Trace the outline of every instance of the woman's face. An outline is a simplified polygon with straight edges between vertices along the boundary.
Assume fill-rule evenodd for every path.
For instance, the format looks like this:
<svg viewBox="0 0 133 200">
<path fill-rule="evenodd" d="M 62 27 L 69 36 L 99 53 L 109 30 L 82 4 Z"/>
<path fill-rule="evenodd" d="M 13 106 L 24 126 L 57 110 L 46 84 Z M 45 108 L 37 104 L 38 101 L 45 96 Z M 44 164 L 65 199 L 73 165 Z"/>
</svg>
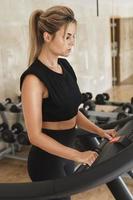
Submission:
<svg viewBox="0 0 133 200">
<path fill-rule="evenodd" d="M 62 26 L 59 31 L 57 31 L 54 38 L 52 39 L 51 37 L 51 41 L 48 43 L 48 47 L 52 53 L 58 56 L 62 56 L 66 57 L 69 56 L 70 53 L 73 46 L 74 46 L 76 30 L 76 24 L 71 22 L 71 23 L 68 24 L 66 28 L 64 27 L 66 26 Z"/>
</svg>

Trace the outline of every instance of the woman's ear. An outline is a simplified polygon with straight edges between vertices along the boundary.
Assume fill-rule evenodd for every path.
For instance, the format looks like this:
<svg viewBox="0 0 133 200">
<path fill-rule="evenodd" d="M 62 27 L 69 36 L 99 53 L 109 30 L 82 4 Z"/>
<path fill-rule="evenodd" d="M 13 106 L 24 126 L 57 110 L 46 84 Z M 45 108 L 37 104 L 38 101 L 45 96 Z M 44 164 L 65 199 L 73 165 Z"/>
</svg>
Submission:
<svg viewBox="0 0 133 200">
<path fill-rule="evenodd" d="M 52 35 L 47 32 L 45 32 L 44 31 L 43 36 L 45 42 L 50 42 L 52 37 Z"/>
</svg>

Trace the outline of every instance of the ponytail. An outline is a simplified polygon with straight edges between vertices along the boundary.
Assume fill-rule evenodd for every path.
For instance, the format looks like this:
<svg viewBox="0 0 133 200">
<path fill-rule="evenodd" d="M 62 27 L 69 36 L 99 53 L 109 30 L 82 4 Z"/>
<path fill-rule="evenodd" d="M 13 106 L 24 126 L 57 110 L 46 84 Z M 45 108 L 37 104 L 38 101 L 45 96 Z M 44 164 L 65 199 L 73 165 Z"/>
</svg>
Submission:
<svg viewBox="0 0 133 200">
<path fill-rule="evenodd" d="M 29 60 L 28 64 L 31 65 L 38 56 L 41 50 L 43 42 L 43 37 L 42 37 L 38 28 L 38 23 L 40 16 L 43 12 L 42 10 L 38 10 L 34 11 L 30 17 L 29 24 L 29 52 L 30 52 L 29 56 Z"/>
</svg>

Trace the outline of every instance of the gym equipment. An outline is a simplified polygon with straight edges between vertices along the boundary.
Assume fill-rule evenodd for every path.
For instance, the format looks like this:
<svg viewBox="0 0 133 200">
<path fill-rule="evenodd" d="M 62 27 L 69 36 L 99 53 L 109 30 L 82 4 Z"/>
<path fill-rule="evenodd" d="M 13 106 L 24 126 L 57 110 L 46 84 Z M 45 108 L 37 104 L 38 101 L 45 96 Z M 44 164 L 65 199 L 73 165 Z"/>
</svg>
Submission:
<svg viewBox="0 0 133 200">
<path fill-rule="evenodd" d="M 26 157 L 18 156 L 17 157 L 16 152 L 18 152 L 18 147 L 16 145 L 12 144 L 11 144 L 6 148 L 1 150 L 0 153 L 0 159 L 5 158 L 5 157 L 8 158 L 20 160 L 25 161 L 27 161 L 27 158 Z"/>
<path fill-rule="evenodd" d="M 133 114 L 127 113 L 123 112 L 125 111 L 117 112 L 104 112 L 100 111 L 88 110 L 84 108 L 80 108 L 79 110 L 89 119 L 93 122 L 99 126 L 99 125 L 113 122 L 114 121 L 119 120 L 125 118 L 129 116 L 133 116 Z"/>
<path fill-rule="evenodd" d="M 30 145 L 30 142 L 28 137 L 27 132 L 23 131 L 17 135 L 17 140 L 19 144 L 24 145 Z"/>
<path fill-rule="evenodd" d="M 108 101 L 110 99 L 110 95 L 107 93 L 102 93 L 104 98 L 104 100 Z"/>
<path fill-rule="evenodd" d="M 108 93 L 105 93 L 101 94 L 97 94 L 95 98 L 95 103 L 99 105 L 104 105 L 108 103 L 110 101 L 107 101 L 111 98 L 110 97 Z"/>
<path fill-rule="evenodd" d="M 0 124 L 0 138 L 1 140 L 2 133 L 7 130 L 9 129 L 9 124 L 6 114 L 5 110 L 7 109 L 4 107 L 3 106 L 1 103 L 2 106 L 0 106 L 2 109 L 0 110 L 0 114 L 2 121 Z M 7 99 L 7 101 L 5 101 L 5 105 L 7 102 L 7 104 L 11 102 L 10 99 Z"/>
<path fill-rule="evenodd" d="M 9 127 L 7 123 L 4 122 L 0 124 L 0 132 L 2 132 L 8 129 L 9 129 Z"/>
<path fill-rule="evenodd" d="M 109 101 L 109 94 L 105 93 L 101 94 L 97 94 L 95 98 L 95 104 L 100 105 L 106 105 L 117 106 L 119 107 L 114 110 L 115 111 L 123 111 L 127 113 L 133 113 L 133 98 L 132 96 L 130 104 L 129 102 L 121 102 Z"/>
<path fill-rule="evenodd" d="M 119 120 L 113 121 L 107 124 L 102 124 L 98 126 L 106 130 L 107 129 L 114 129 L 114 128 L 118 130 L 118 129 L 122 128 L 125 124 L 131 120 L 133 120 L 133 115 L 129 116 L 125 118 Z"/>
<path fill-rule="evenodd" d="M 9 129 L 9 125 L 6 123 L 4 122 L 0 124 L 0 137 L 1 139 L 1 135 L 3 132 L 4 131 Z"/>
<path fill-rule="evenodd" d="M 18 104 L 14 104 L 10 107 L 10 111 L 13 113 L 18 113 L 22 111 L 22 103 L 20 101 Z"/>
<path fill-rule="evenodd" d="M 22 116 L 23 116 L 21 110 L 21 99 L 22 98 L 18 97 L 18 102 L 20 103 L 14 104 L 13 104 L 10 98 L 7 98 L 4 102 L 0 104 L 0 115 L 2 119 L 2 123 L 0 125 L 0 136 L 1 142 L 6 142 L 7 144 L 0 149 L 0 159 L 7 157 L 9 158 L 22 160 L 26 161 L 27 159 L 26 157 L 18 156 L 17 157 L 17 152 L 20 152 L 22 148 L 22 145 L 29 145 L 29 141 L 27 136 L 23 132 L 23 125 L 21 125 L 23 121 Z M 16 121 L 10 128 L 9 123 L 7 116 L 8 113 L 9 114 L 10 109 L 15 113 Z M 19 138 L 19 141 L 18 139 L 18 135 L 21 134 Z M 10 120 L 10 116 L 8 115 L 8 116 Z M 12 116 L 14 120 L 14 116 Z M 9 105 L 8 107 L 6 106 Z"/>
<path fill-rule="evenodd" d="M 93 140 L 91 141 L 91 149 L 90 146 L 88 150 L 88 146 L 90 145 L 86 145 L 84 142 L 84 147 L 85 147 L 84 151 L 91 150 L 97 152 L 99 154 L 102 152 L 103 148 L 109 141 L 106 139 L 104 139 L 101 143 L 98 141 L 97 141 L 93 139 L 97 139 L 96 138 L 92 136 Z M 80 164 L 76 166 L 74 172 L 74 173 L 78 173 L 82 171 L 90 168 L 90 166 L 86 164 L 87 165 L 81 164 Z M 93 165 L 95 164 L 94 162 Z M 91 140 L 91 137 L 90 138 Z"/>
<path fill-rule="evenodd" d="M 22 124 L 23 123 L 24 125 L 23 121 L 24 121 L 23 117 L 22 108 L 22 103 L 20 102 L 16 104 L 14 104 L 12 105 L 9 110 L 11 113 L 16 114 L 12 117 L 14 118 L 15 116 L 16 120 L 15 119 L 16 123 L 17 124 Z M 22 129 L 21 132 L 23 131 Z"/>
<path fill-rule="evenodd" d="M 84 101 L 81 102 L 83 103 L 82 108 L 80 105 L 80 108 L 81 112 L 87 116 L 86 111 L 95 111 L 96 109 L 96 105 L 104 105 L 117 106 L 117 108 L 113 109 L 113 111 L 112 112 L 123 113 L 123 114 L 119 114 L 118 118 L 116 119 L 121 119 L 119 118 L 124 117 L 124 113 L 126 118 L 126 114 L 133 114 L 133 96 L 131 99 L 131 103 L 127 102 L 121 102 L 109 101 L 110 97 L 108 93 L 98 94 L 96 95 L 95 100 L 92 100 L 92 98 L 88 98 L 86 97 L 86 93 L 84 94 L 83 92 L 83 97 Z M 100 119 L 98 120 L 102 123 L 107 120 L 107 121 L 110 119 Z"/>
<path fill-rule="evenodd" d="M 13 103 L 12 102 L 12 100 L 10 98 L 6 98 L 3 103 L 2 101 L 0 104 L 0 110 L 1 112 L 6 110 L 6 105 Z"/>
<path fill-rule="evenodd" d="M 127 103 L 126 103 L 122 105 L 122 110 L 126 113 L 133 113 L 133 104 Z"/>
<path fill-rule="evenodd" d="M 117 120 L 122 119 L 128 117 L 128 114 L 123 111 L 119 112 L 118 111 Z"/>
<path fill-rule="evenodd" d="M 117 149 L 121 149 L 122 150 L 127 147 L 133 143 L 133 120 L 130 121 L 118 131 L 120 135 L 112 139 L 112 141 L 108 141 L 106 138 L 100 145 L 95 143 L 94 149 L 91 149 L 99 153 L 100 153 L 100 158 L 99 156 L 95 162 L 94 162 L 92 166 L 95 166 L 97 163 L 105 161 L 107 156 L 111 157 L 116 153 Z M 118 177 L 118 178 L 112 181 L 107 183 L 108 188 L 109 188 L 116 199 L 121 200 L 121 199 L 128 200 L 132 200 L 133 198 L 132 194 L 130 193 L 123 180 L 121 177 Z M 81 172 L 90 168 L 90 166 L 81 164 L 76 168 L 75 173 L 77 173 Z M 111 145 L 107 147 L 107 143 L 114 144 L 115 144 L 115 149 L 110 150 L 112 149 Z M 128 171 L 128 173 L 133 179 L 133 173 L 132 171 Z M 124 131 L 128 130 L 128 134 Z M 104 155 L 102 158 L 101 155 L 104 154 Z M 104 148 L 105 150 L 106 153 L 104 153 Z M 116 164 L 118 163 L 113 163 Z M 88 150 L 87 148 L 86 150 Z M 109 155 L 110 154 L 112 155 Z M 132 159 L 133 161 L 133 158 Z"/>
<path fill-rule="evenodd" d="M 90 100 L 88 100 L 84 102 L 83 107 L 84 110 L 87 111 L 91 110 L 94 111 L 96 107 L 96 103 L 95 105 L 94 101 Z"/>
<path fill-rule="evenodd" d="M 91 100 L 93 97 L 92 93 L 88 92 L 80 94 L 82 95 L 82 103 L 84 103 L 88 100 Z"/>
<path fill-rule="evenodd" d="M 100 143 L 101 138 L 100 136 L 99 138 L 97 134 L 88 133 L 90 132 L 84 130 L 80 128 L 77 128 L 76 133 L 75 139 L 73 144 L 74 148 L 82 152 L 82 151 L 93 150 L 94 148 L 98 148 L 97 147 Z"/>
<path fill-rule="evenodd" d="M 95 103 L 99 105 L 106 105 L 104 104 L 108 105 L 121 106 L 125 104 L 126 103 L 130 103 L 128 102 L 121 102 L 109 101 L 110 97 L 108 93 L 104 93 L 102 94 L 97 94 L 95 98 Z M 130 102 L 132 105 L 132 100 L 133 96 L 131 99 L 131 102 Z"/>
<path fill-rule="evenodd" d="M 8 147 L 6 149 L 2 149 L 0 152 L 0 159 L 4 158 L 4 157 L 16 159 L 22 160 L 26 161 L 28 159 L 26 158 L 21 156 L 17 156 L 16 153 L 17 152 L 21 150 L 22 145 L 24 145 L 25 142 L 25 145 L 29 145 L 28 137 L 24 136 L 22 136 L 22 135 L 24 131 L 23 132 L 23 127 L 20 123 L 16 123 L 11 126 L 11 130 L 9 130 L 9 128 L 4 130 L 1 134 L 1 138 L 2 138 L 4 142 L 8 143 Z M 18 135 L 21 134 L 20 139 L 19 139 L 21 143 L 21 144 L 19 143 L 18 142 Z"/>
<path fill-rule="evenodd" d="M 23 127 L 20 123 L 16 123 L 12 125 L 11 130 L 7 129 L 8 130 L 3 131 L 1 136 L 4 141 L 8 143 L 14 143 L 16 140 L 16 135 L 22 132 L 23 131 Z"/>
<path fill-rule="evenodd" d="M 105 104 L 109 102 L 107 101 L 111 98 L 110 97 L 108 93 L 105 93 L 101 94 L 97 94 L 95 98 L 95 103 L 100 105 L 104 105 Z"/>
<path fill-rule="evenodd" d="M 102 184 L 106 183 L 116 199 L 117 200 L 132 200 L 133 198 L 127 187 L 125 185 L 120 175 L 131 170 L 133 167 L 133 159 L 132 155 L 133 149 L 133 141 L 131 140 L 127 147 L 117 143 L 109 143 L 105 144 L 99 156 L 94 165 L 90 167 L 90 168 L 79 173 L 75 173 L 70 176 L 67 176 L 59 179 L 53 180 L 49 180 L 38 182 L 30 183 L 32 182 L 26 183 L 10 183 L 0 184 L 0 198 L 3 200 L 10 200 L 14 199 L 15 200 L 19 199 L 24 200 L 48 200 L 62 197 L 78 193 L 95 187 Z M 127 124 L 126 128 L 123 127 L 122 131 L 127 133 L 131 131 L 133 124 L 133 119 L 132 122 L 130 120 L 130 124 Z M 121 130 L 119 130 L 119 134 L 121 134 Z"/>
<path fill-rule="evenodd" d="M 4 102 L 0 103 L 0 115 L 2 120 L 2 123 L 4 123 L 7 124 L 9 126 L 9 123 L 7 118 L 7 113 L 6 113 L 6 110 L 7 110 L 7 105 L 11 105 L 12 104 L 12 100 L 10 98 L 6 98 Z M 3 125 L 5 126 L 4 124 Z M 2 125 L 2 124 L 1 124 Z"/>
<path fill-rule="evenodd" d="M 77 132 L 76 139 L 74 144 L 75 148 L 79 150 L 80 151 L 95 150 L 93 151 L 99 152 L 100 149 L 105 145 L 107 140 L 104 139 L 104 140 L 99 137 L 98 135 L 90 133 L 89 132 L 79 128 L 78 127 Z M 112 128 L 118 131 L 120 128 L 121 130 L 121 135 L 124 135 L 128 133 L 126 132 L 125 131 L 126 127 L 128 131 L 129 125 L 127 122 L 129 122 L 131 119 L 133 122 L 133 115 L 132 117 L 128 117 L 125 119 L 118 120 L 113 122 L 109 124 L 105 124 L 100 128 L 106 129 L 110 129 Z M 120 140 L 120 137 L 118 136 L 112 139 L 111 143 L 115 142 L 119 142 L 117 141 Z M 128 172 L 128 173 L 131 178 L 133 178 L 133 172 L 131 171 Z M 133 123 L 131 121 L 131 125 L 129 133 L 131 132 L 132 134 L 133 130 L 132 127 Z M 123 133 L 123 131 L 122 131 L 123 127 L 125 128 Z M 127 139 L 126 143 L 130 142 Z M 81 170 L 83 167 L 84 166 L 81 166 Z"/>
</svg>

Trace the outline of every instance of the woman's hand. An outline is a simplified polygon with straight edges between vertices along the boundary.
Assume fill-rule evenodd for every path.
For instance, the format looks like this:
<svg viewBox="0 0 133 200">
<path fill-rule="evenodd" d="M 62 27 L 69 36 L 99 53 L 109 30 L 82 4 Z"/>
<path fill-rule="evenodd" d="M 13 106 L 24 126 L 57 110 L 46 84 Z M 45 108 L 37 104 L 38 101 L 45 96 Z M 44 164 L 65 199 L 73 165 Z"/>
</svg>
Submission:
<svg viewBox="0 0 133 200">
<path fill-rule="evenodd" d="M 89 164 L 87 165 L 91 166 L 98 156 L 98 154 L 94 151 L 86 151 L 84 152 L 79 152 L 77 159 L 76 157 L 76 162 L 80 163 L 84 165 Z"/>
<path fill-rule="evenodd" d="M 104 130 L 106 133 L 107 134 L 113 137 L 115 137 L 117 135 L 117 131 L 114 129 L 107 129 L 109 130 Z"/>
<path fill-rule="evenodd" d="M 117 135 L 117 133 L 115 129 L 111 129 L 105 130 L 102 129 L 102 132 L 101 130 L 99 135 L 104 138 L 108 138 L 106 139 L 111 140 Z"/>
</svg>

